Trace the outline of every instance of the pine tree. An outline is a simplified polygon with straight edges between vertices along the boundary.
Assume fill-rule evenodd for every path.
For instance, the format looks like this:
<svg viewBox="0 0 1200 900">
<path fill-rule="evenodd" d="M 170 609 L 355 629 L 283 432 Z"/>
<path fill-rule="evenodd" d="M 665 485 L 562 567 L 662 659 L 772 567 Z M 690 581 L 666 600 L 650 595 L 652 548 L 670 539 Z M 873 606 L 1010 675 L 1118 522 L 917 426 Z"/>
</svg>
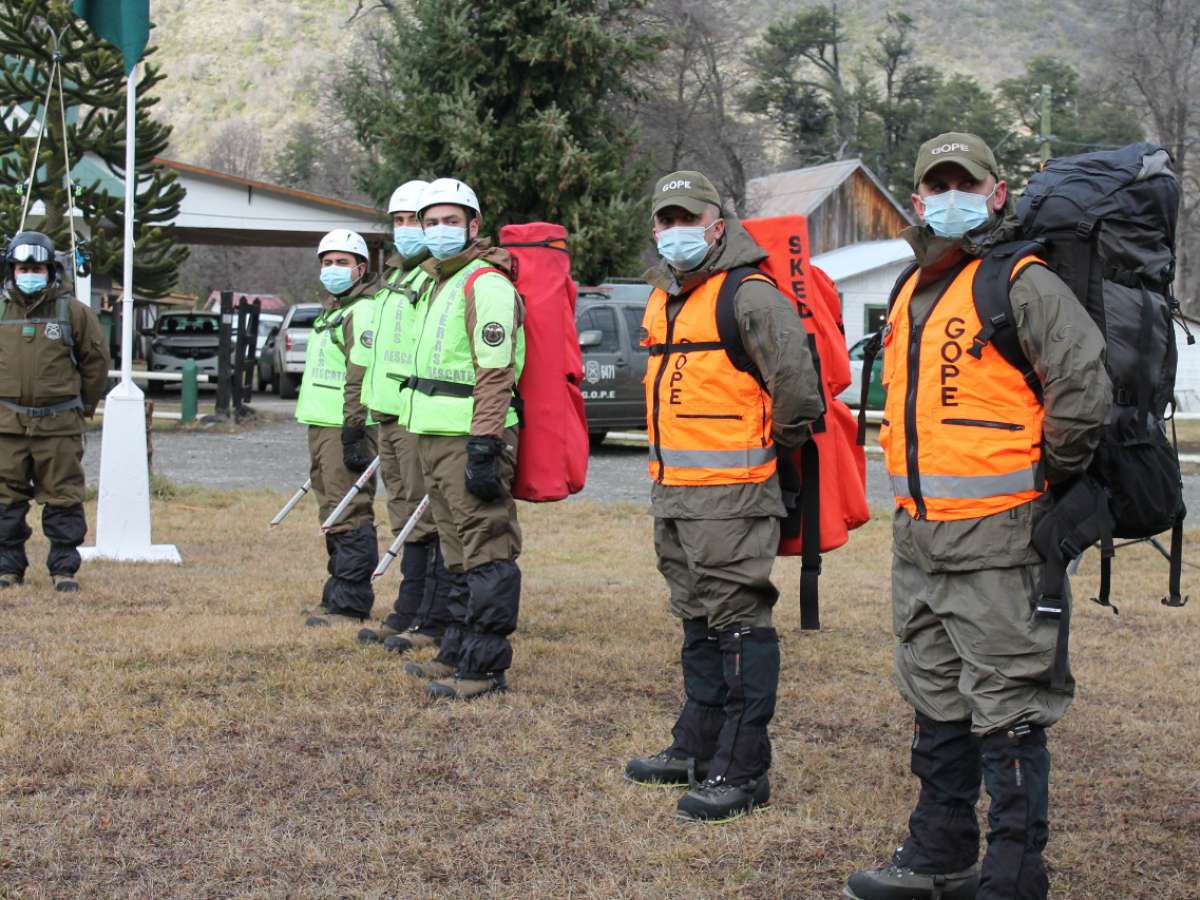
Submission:
<svg viewBox="0 0 1200 900">
<path fill-rule="evenodd" d="M 54 43 L 51 29 L 59 35 L 64 103 L 68 115 L 65 136 L 73 169 L 89 153 L 123 183 L 125 151 L 125 82 L 121 54 L 75 19 L 68 0 L 7 0 L 0 7 L 0 55 L 4 61 L 0 80 L 0 233 L 12 235 L 19 227 L 25 185 L 28 178 L 53 59 Z M 151 160 L 166 149 L 171 128 L 154 121 L 149 113 L 157 101 L 151 90 L 165 77 L 153 63 L 146 63 L 137 86 L 136 169 L 134 288 L 149 297 L 164 294 L 176 283 L 178 266 L 187 258 L 187 248 L 176 245 L 167 224 L 175 218 L 185 191 L 177 182 L 177 173 Z M 62 119 L 55 84 L 40 149 L 31 202 L 43 201 L 47 217 L 37 225 L 63 250 L 69 247 Z M 93 232 L 89 245 L 95 272 L 121 278 L 123 246 L 124 200 L 120 193 L 106 191 L 99 178 L 81 179 L 76 176 L 74 202 Z"/>
<path fill-rule="evenodd" d="M 359 176 L 362 188 L 382 203 L 397 185 L 411 178 L 456 177 L 471 185 L 481 200 L 485 229 L 493 231 L 503 224 L 545 220 L 561 223 L 570 231 L 574 275 L 587 281 L 630 271 L 645 241 L 648 226 L 647 175 L 630 164 L 635 142 L 633 130 L 613 113 L 616 101 L 634 94 L 628 75 L 654 48 L 653 42 L 637 34 L 635 17 L 645 0 L 417 0 L 393 11 L 390 30 L 374 39 L 377 64 L 360 56 L 334 88 L 338 103 L 371 161 Z"/>
</svg>

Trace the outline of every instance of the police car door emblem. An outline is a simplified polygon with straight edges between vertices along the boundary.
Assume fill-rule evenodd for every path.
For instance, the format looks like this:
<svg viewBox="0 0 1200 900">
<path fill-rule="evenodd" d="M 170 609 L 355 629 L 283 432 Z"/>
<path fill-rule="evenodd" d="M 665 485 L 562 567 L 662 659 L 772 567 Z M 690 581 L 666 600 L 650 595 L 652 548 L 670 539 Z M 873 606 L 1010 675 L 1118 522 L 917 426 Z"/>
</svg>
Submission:
<svg viewBox="0 0 1200 900">
<path fill-rule="evenodd" d="M 46 338 L 52 340 L 60 340 L 62 334 L 60 325 L 56 322 L 48 322 L 45 324 L 44 333 Z"/>
<path fill-rule="evenodd" d="M 601 379 L 601 368 L 599 362 L 595 360 L 587 360 L 585 367 L 585 380 L 590 384 L 598 383 Z"/>
<path fill-rule="evenodd" d="M 489 322 L 482 328 L 482 339 L 485 344 L 492 347 L 496 347 L 503 343 L 506 334 L 503 326 L 497 322 Z"/>
</svg>

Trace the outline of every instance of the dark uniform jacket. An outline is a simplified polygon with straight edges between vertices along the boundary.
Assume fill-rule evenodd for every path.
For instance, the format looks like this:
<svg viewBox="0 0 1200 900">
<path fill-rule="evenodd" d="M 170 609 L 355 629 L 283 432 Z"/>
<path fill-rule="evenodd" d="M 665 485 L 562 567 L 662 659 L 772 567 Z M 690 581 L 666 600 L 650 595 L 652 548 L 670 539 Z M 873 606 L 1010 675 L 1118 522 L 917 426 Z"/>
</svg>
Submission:
<svg viewBox="0 0 1200 900">
<path fill-rule="evenodd" d="M 39 436 L 82 434 L 85 418 L 93 414 L 106 389 L 110 359 L 103 331 L 94 310 L 74 298 L 73 291 L 54 283 L 32 299 L 10 285 L 3 295 L 3 314 L 0 326 L 0 399 L 22 407 L 46 407 L 79 397 L 83 408 L 40 417 L 21 414 L 0 402 L 0 433 Z M 58 319 L 59 297 L 67 298 L 66 310 L 74 348 L 67 347 L 65 329 Z"/>
<path fill-rule="evenodd" d="M 762 280 L 752 280 L 740 286 L 733 300 L 742 343 L 764 380 L 772 401 L 772 437 L 777 444 L 789 448 L 799 447 L 809 437 L 809 425 L 824 412 L 818 378 L 808 346 L 807 334 L 793 305 L 778 290 Z M 651 495 L 651 513 L 658 518 L 721 519 L 748 517 L 783 516 L 785 511 L 777 477 L 773 476 L 763 483 L 704 486 L 672 486 L 653 483 Z M 643 275 L 645 281 L 676 299 L 714 275 L 744 265 L 756 265 L 768 257 L 736 219 L 726 218 L 725 236 L 712 248 L 706 261 L 694 271 L 677 273 L 663 261 Z M 687 300 L 670 299 L 667 308 Z"/>
<path fill-rule="evenodd" d="M 1112 388 L 1104 364 L 1104 340 L 1098 328 L 1068 286 L 1050 270 L 1041 266 L 1028 266 L 1011 285 L 1010 295 L 1018 338 L 1043 387 L 1045 412 L 1042 450 L 1048 480 L 1055 484 L 1084 471 L 1089 465 L 1111 402 Z M 1032 526 L 1049 502 L 1049 494 L 1032 502 L 990 517 L 953 521 L 917 520 L 901 509 L 894 516 L 894 547 L 899 556 L 928 572 L 963 571 L 1034 564 L 1041 559 L 1030 543 Z M 919 264 L 934 263 L 957 244 L 968 257 L 983 257 L 992 246 L 1016 238 L 1019 226 L 1010 204 L 1001 218 L 980 236 L 969 235 L 957 242 L 935 237 L 926 226 L 913 226 L 900 235 L 912 245 Z M 957 267 L 953 271 L 919 284 L 909 305 L 914 324 L 928 316 L 937 297 Z"/>
</svg>

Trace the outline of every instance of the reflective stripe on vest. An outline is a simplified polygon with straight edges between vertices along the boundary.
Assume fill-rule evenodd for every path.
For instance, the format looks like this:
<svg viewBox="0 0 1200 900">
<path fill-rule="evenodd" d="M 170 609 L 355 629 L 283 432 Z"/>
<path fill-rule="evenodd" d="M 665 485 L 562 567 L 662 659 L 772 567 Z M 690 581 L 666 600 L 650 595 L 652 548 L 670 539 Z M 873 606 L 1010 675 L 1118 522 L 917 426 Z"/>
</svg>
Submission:
<svg viewBox="0 0 1200 900">
<path fill-rule="evenodd" d="M 749 468 L 766 464 L 775 460 L 775 452 L 773 447 L 739 450 L 674 450 L 665 448 L 661 449 L 664 464 L 670 469 Z M 652 460 L 657 459 L 656 451 L 652 446 L 648 451 Z"/>
<path fill-rule="evenodd" d="M 987 344 L 978 360 L 967 353 L 980 326 L 972 295 L 972 282 L 981 261 L 972 260 L 949 282 L 918 329 L 913 328 L 909 309 L 920 272 L 913 274 L 899 291 L 885 331 L 883 381 L 888 390 L 880 439 L 896 503 L 912 516 L 937 521 L 977 518 L 1002 512 L 1035 499 L 1042 492 L 1041 451 L 1043 409 L 1019 371 L 1005 361 L 993 345 Z M 1041 261 L 1031 257 L 1021 261 L 1014 270 L 1014 277 L 1027 265 Z"/>
<path fill-rule="evenodd" d="M 717 299 L 726 274 L 721 273 L 706 280 L 683 300 L 669 318 L 667 294 L 656 289 L 649 299 L 643 321 L 645 335 L 641 344 L 654 349 L 648 359 L 645 380 L 648 437 L 650 442 L 649 471 L 652 478 L 665 485 L 692 486 L 764 482 L 776 471 L 776 458 L 771 436 L 771 398 L 752 375 L 735 368 L 721 343 L 717 322 Z"/>
<path fill-rule="evenodd" d="M 1036 490 L 1039 465 L 1035 465 L 1027 470 L 998 475 L 954 476 L 920 474 L 920 491 L 923 499 L 979 499 Z M 893 492 L 898 499 L 911 497 L 907 476 L 890 475 Z"/>
</svg>

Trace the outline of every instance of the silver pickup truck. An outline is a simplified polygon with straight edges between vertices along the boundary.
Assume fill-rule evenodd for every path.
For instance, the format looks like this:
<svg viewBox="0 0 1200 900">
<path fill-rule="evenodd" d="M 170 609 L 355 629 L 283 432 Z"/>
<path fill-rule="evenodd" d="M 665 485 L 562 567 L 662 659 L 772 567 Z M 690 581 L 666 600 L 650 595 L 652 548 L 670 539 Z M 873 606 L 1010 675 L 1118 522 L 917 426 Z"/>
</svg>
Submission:
<svg viewBox="0 0 1200 900">
<path fill-rule="evenodd" d="M 305 365 L 307 343 L 313 324 L 323 307 L 317 303 L 304 303 L 290 306 L 276 332 L 262 352 L 270 354 L 270 363 L 266 365 L 260 359 L 259 374 L 260 384 L 265 390 L 273 383 L 282 399 L 293 399 L 297 397 Z"/>
</svg>

